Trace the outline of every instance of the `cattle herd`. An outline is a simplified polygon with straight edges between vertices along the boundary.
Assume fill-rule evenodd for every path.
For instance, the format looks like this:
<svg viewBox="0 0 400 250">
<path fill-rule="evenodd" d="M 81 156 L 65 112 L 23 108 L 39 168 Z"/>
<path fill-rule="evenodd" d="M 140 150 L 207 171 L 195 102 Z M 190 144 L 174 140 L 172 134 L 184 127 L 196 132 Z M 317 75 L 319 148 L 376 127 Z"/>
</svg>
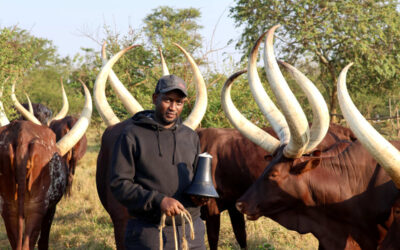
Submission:
<svg viewBox="0 0 400 250">
<path fill-rule="evenodd" d="M 241 248 L 246 249 L 245 215 L 249 220 L 256 220 L 262 216 L 268 217 L 289 229 L 302 233 L 311 233 L 319 240 L 319 249 L 400 249 L 400 191 L 400 141 L 387 141 L 370 125 L 353 104 L 346 87 L 346 74 L 352 64 L 347 65 L 340 74 L 337 83 L 339 104 L 349 128 L 330 123 L 328 109 L 323 97 L 311 81 L 294 67 L 285 62 L 276 60 L 273 47 L 274 31 L 280 26 L 274 26 L 257 40 L 249 56 L 248 69 L 237 72 L 227 79 L 221 93 L 221 105 L 227 117 L 235 128 L 198 128 L 207 108 L 207 92 L 206 85 L 198 67 L 189 53 L 179 45 L 175 44 L 183 53 L 192 69 L 196 88 L 196 102 L 184 124 L 197 132 L 200 139 L 202 151 L 212 154 L 212 176 L 219 198 L 212 198 L 201 209 L 201 215 L 206 224 L 209 247 L 213 250 L 218 248 L 218 243 L 221 211 L 228 210 L 235 236 Z M 48 249 L 50 231 L 57 204 L 64 194 L 69 196 L 77 163 L 85 154 L 87 142 L 85 134 L 90 122 L 92 111 L 91 94 L 84 84 L 85 102 L 80 118 L 66 116 L 68 109 L 68 100 L 62 86 L 64 105 L 60 112 L 51 119 L 52 112 L 41 104 L 20 104 L 14 93 L 15 87 L 13 83 L 11 97 L 17 110 L 22 114 L 21 118 L 10 122 L 6 117 L 0 98 L 0 210 L 6 229 L 10 244 L 13 249 L 34 249 L 37 243 L 38 249 Z M 127 211 L 112 195 L 107 183 L 113 145 L 127 122 L 118 120 L 106 98 L 105 91 L 107 79 L 128 112 L 133 115 L 143 109 L 112 70 L 113 65 L 128 51 L 138 45 L 127 47 L 107 60 L 104 43 L 102 51 L 103 66 L 98 75 L 93 90 L 94 103 L 107 128 L 103 134 L 97 161 L 96 183 L 99 199 L 113 222 L 116 249 L 124 249 L 124 231 L 129 216 Z M 230 92 L 235 79 L 246 72 L 253 97 L 271 127 L 260 128 L 248 120 L 240 113 L 231 100 Z M 310 124 L 280 70 L 279 65 L 289 72 L 306 95 L 313 112 L 313 120 Z M 261 41 L 265 41 L 264 66 L 269 83 L 279 108 L 271 100 L 261 83 L 256 66 L 258 51 Z M 170 74 L 160 50 L 163 75 Z"/>
</svg>

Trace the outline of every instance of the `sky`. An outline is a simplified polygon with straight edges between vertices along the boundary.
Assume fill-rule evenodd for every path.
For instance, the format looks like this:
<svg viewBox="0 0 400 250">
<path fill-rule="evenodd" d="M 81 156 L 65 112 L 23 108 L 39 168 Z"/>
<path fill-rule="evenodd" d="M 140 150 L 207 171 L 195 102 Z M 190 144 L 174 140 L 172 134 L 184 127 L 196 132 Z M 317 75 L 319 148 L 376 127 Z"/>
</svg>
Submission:
<svg viewBox="0 0 400 250">
<path fill-rule="evenodd" d="M 110 25 L 121 34 L 126 34 L 129 25 L 135 29 L 140 29 L 143 24 L 143 19 L 155 9 L 160 6 L 167 6 L 175 8 L 187 8 L 191 7 L 198 8 L 203 16 L 197 22 L 204 27 L 200 32 L 206 42 L 202 45 L 207 49 L 221 49 L 213 55 L 214 60 L 220 60 L 223 52 L 233 54 L 234 60 L 240 58 L 239 52 L 234 49 L 234 43 L 226 48 L 227 42 L 232 38 L 235 42 L 239 39 L 241 30 L 235 27 L 234 22 L 229 16 L 229 7 L 234 5 L 234 0 L 170 0 L 166 1 L 158 0 L 84 0 L 56 0 L 0 0 L 0 27 L 7 27 L 17 25 L 21 28 L 29 31 L 32 35 L 52 40 L 61 56 L 73 56 L 81 51 L 80 47 L 100 49 L 100 45 L 86 36 L 82 33 L 99 34 L 103 38 L 99 32 L 104 24 Z"/>
</svg>

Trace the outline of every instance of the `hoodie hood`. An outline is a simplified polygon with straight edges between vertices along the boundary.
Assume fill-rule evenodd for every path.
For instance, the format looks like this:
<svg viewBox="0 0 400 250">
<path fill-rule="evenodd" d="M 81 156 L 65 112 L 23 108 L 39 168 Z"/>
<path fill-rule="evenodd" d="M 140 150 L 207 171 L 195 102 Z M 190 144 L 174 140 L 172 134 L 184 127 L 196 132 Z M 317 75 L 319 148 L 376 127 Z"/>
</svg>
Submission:
<svg viewBox="0 0 400 250">
<path fill-rule="evenodd" d="M 145 110 L 135 114 L 132 118 L 134 124 L 140 126 L 150 129 L 154 130 L 155 131 L 155 135 L 157 139 L 158 151 L 159 156 L 162 158 L 163 154 L 160 143 L 160 132 L 165 131 L 169 131 L 172 133 L 173 137 L 172 164 L 175 164 L 176 155 L 176 145 L 177 141 L 176 136 L 176 131 L 182 124 L 182 120 L 179 116 L 178 118 L 174 125 L 170 128 L 166 128 L 157 122 L 154 117 L 155 117 L 155 111 L 153 110 Z"/>
<path fill-rule="evenodd" d="M 145 127 L 153 128 L 154 130 L 158 130 L 163 131 L 161 130 L 166 130 L 163 125 L 159 124 L 155 119 L 155 111 L 153 110 L 145 110 L 135 114 L 132 118 L 134 124 Z M 175 123 L 171 128 L 167 128 L 170 130 L 176 129 L 178 127 L 182 125 L 182 119 L 179 117 Z"/>
</svg>

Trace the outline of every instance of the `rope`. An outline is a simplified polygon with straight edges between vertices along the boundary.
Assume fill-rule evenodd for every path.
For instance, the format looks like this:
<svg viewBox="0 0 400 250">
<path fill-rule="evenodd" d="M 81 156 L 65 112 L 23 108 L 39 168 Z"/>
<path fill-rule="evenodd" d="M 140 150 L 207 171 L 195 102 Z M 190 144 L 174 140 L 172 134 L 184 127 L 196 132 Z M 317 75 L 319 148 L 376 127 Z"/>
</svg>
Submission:
<svg viewBox="0 0 400 250">
<path fill-rule="evenodd" d="M 194 232 L 194 228 L 192 218 L 189 212 L 185 209 L 179 214 L 181 215 L 182 227 L 182 233 L 183 233 L 182 237 L 182 241 L 181 246 L 182 244 L 182 250 L 189 250 L 188 245 L 186 237 L 185 228 L 185 220 L 187 220 L 190 226 L 191 233 L 190 236 L 191 240 L 194 240 L 195 236 Z M 162 230 L 165 226 L 166 215 L 167 214 L 163 213 L 161 219 L 159 227 L 159 232 L 160 250 L 163 250 Z M 175 249 L 178 250 L 178 242 L 177 237 L 175 220 L 175 216 L 172 216 L 172 221 L 174 233 L 174 237 Z"/>
</svg>

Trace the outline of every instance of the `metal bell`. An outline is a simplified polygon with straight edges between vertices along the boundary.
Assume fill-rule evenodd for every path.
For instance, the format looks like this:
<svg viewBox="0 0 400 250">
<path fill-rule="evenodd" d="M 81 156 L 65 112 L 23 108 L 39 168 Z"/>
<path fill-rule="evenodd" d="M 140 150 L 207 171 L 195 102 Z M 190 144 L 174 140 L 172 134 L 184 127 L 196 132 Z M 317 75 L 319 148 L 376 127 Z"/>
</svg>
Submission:
<svg viewBox="0 0 400 250">
<path fill-rule="evenodd" d="M 206 152 L 198 155 L 198 161 L 195 175 L 193 179 L 192 183 L 186 191 L 187 194 L 209 197 L 219 198 L 219 196 L 214 187 L 212 180 L 211 170 L 211 166 L 212 156 Z"/>
</svg>

